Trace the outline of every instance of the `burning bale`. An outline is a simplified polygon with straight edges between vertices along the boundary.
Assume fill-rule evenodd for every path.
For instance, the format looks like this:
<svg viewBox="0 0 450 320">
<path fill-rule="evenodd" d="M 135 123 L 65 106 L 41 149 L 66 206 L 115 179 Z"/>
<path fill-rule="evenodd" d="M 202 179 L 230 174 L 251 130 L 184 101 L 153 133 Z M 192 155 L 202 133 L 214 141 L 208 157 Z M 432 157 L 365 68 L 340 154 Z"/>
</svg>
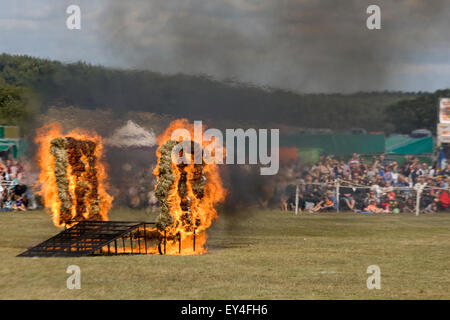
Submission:
<svg viewBox="0 0 450 320">
<path fill-rule="evenodd" d="M 54 168 L 55 177 L 57 186 L 58 195 L 60 202 L 60 211 L 59 222 L 70 220 L 71 217 L 72 201 L 73 200 L 69 191 L 69 180 L 67 177 L 68 157 L 67 152 L 67 144 L 65 139 L 61 138 L 54 138 L 51 142 L 50 150 L 51 154 L 55 157 Z"/>
<path fill-rule="evenodd" d="M 172 160 L 171 156 L 173 147 L 178 143 L 172 140 L 168 140 L 159 150 L 160 155 L 158 173 L 158 185 L 157 183 L 155 194 L 158 199 L 160 203 L 160 213 L 156 222 L 157 227 L 159 230 L 163 230 L 167 227 L 173 223 L 173 219 L 170 213 L 170 206 L 168 198 L 170 191 L 175 180 L 175 177 L 172 170 Z"/>
<path fill-rule="evenodd" d="M 188 164 L 184 163 L 180 163 L 176 165 L 176 169 L 179 175 L 177 186 L 177 192 L 180 199 L 180 207 L 183 212 L 181 219 L 181 223 L 186 231 L 191 231 L 198 227 L 200 219 L 192 220 L 191 209 L 191 199 L 188 193 L 189 186 L 191 187 L 193 195 L 200 200 L 204 195 L 204 190 L 206 182 L 206 177 L 203 168 L 205 164 L 202 160 L 202 164 L 194 164 L 192 172 L 188 172 Z M 174 222 L 173 218 L 170 214 L 171 206 L 168 199 L 169 193 L 175 181 L 175 177 L 172 168 L 172 153 L 173 149 L 178 143 L 173 140 L 169 140 L 159 149 L 160 155 L 159 169 L 157 173 L 158 177 L 158 183 L 156 187 L 156 195 L 161 204 L 161 211 L 157 221 L 157 225 L 158 229 L 163 230 Z M 193 158 L 195 142 L 189 142 L 192 144 L 190 157 Z M 188 180 L 189 173 L 189 182 Z"/>
<path fill-rule="evenodd" d="M 39 180 L 45 205 L 52 212 L 54 225 L 70 227 L 51 241 L 68 241 L 67 234 L 81 235 L 78 240 L 59 246 L 46 241 L 26 252 L 21 256 L 39 255 L 43 256 L 62 255 L 123 254 L 171 254 L 176 255 L 201 254 L 206 252 L 206 231 L 217 217 L 216 204 L 224 200 L 225 194 L 216 164 L 205 162 L 202 154 L 200 164 L 193 161 L 178 162 L 173 161 L 174 149 L 179 143 L 191 145 L 191 151 L 185 154 L 182 147 L 178 155 L 185 159 L 193 159 L 199 156 L 196 152 L 203 152 L 205 146 L 201 140 L 181 139 L 175 140 L 170 137 L 174 130 L 181 128 L 193 133 L 193 126 L 186 119 L 174 121 L 158 139 L 158 164 L 154 171 L 158 181 L 155 193 L 161 204 L 160 214 L 156 222 L 138 222 L 108 221 L 107 214 L 113 198 L 106 193 L 106 174 L 102 162 L 102 140 L 98 135 L 77 130 L 62 135 L 60 126 L 56 124 L 49 124 L 38 130 L 36 141 L 39 145 L 38 157 L 41 170 Z M 101 237 L 102 241 L 98 241 L 97 236 Z"/>
<path fill-rule="evenodd" d="M 158 164 L 154 172 L 158 180 L 155 193 L 161 203 L 161 211 L 156 224 L 158 229 L 165 232 L 167 239 L 175 239 L 168 243 L 168 254 L 180 254 L 180 249 L 177 244 L 188 242 L 197 242 L 197 251 L 183 249 L 183 254 L 197 254 L 206 252 L 206 231 L 217 216 L 215 205 L 224 200 L 225 192 L 219 174 L 217 165 L 213 163 L 207 164 L 202 159 L 201 163 L 193 163 L 196 150 L 202 152 L 203 148 L 202 141 L 178 140 L 172 140 L 171 135 L 174 130 L 182 128 L 188 130 L 194 138 L 193 127 L 186 119 L 172 121 L 169 127 L 158 139 L 159 148 L 157 152 Z M 179 156 L 191 160 L 177 163 L 172 160 L 173 150 L 178 143 L 191 143 L 190 154 L 182 155 L 183 149 L 179 150 Z"/>
<path fill-rule="evenodd" d="M 107 214 L 112 202 L 112 197 L 106 193 L 106 175 L 104 167 L 101 162 L 102 150 L 101 138 L 94 133 L 89 133 L 78 130 L 71 131 L 66 135 L 62 135 L 59 124 L 49 124 L 38 130 L 36 141 L 39 145 L 38 159 L 41 169 L 39 181 L 41 185 L 40 192 L 44 199 L 44 205 L 52 211 L 54 224 L 60 226 L 70 225 L 70 221 L 93 220 L 107 220 Z"/>
<path fill-rule="evenodd" d="M 78 140 L 71 137 L 62 138 L 60 137 L 52 140 L 50 150 L 51 154 L 55 157 L 55 175 L 60 203 L 60 223 L 64 223 L 72 220 L 82 220 L 86 217 L 92 220 L 103 220 L 100 214 L 98 194 L 98 186 L 95 151 L 97 143 L 87 140 Z M 74 197 L 69 190 L 69 184 L 68 173 L 69 169 L 74 179 L 75 184 Z M 75 197 L 75 216 L 73 217 L 71 212 L 73 199 Z"/>
</svg>

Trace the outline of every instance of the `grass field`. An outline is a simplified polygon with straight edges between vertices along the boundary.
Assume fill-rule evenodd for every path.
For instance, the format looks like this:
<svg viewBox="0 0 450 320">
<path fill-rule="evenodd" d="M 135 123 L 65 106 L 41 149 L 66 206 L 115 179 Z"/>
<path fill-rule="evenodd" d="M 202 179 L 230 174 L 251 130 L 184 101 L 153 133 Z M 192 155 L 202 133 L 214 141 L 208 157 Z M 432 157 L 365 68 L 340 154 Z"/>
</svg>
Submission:
<svg viewBox="0 0 450 320">
<path fill-rule="evenodd" d="M 208 242 L 210 252 L 201 256 L 126 256 L 70 258 L 19 258 L 15 256 L 27 248 L 49 238 L 59 231 L 51 222 L 50 217 L 42 211 L 22 213 L 0 213 L 0 299 L 7 299 L 370 299 L 450 299 L 450 214 L 425 215 L 417 217 L 410 215 L 367 215 L 348 213 L 307 214 L 299 216 L 275 211 L 244 212 L 230 216 L 223 215 L 211 230 Z M 66 267 L 72 263 L 81 267 L 81 290 L 70 290 L 66 288 Z M 381 268 L 381 290 L 368 290 L 366 286 L 367 266 L 376 264 Z M 112 220 L 154 220 L 142 211 L 113 210 L 110 216 Z"/>
</svg>

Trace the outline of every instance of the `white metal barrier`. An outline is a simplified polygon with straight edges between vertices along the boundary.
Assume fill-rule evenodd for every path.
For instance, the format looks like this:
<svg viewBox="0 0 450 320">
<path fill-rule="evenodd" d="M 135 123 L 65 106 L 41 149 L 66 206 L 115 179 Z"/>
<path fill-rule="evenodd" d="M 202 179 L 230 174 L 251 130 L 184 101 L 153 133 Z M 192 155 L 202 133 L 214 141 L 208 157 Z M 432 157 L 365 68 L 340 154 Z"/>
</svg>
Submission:
<svg viewBox="0 0 450 320">
<path fill-rule="evenodd" d="M 376 191 L 378 194 L 381 190 L 382 196 L 388 192 L 394 191 L 398 195 L 407 195 L 407 199 L 411 198 L 415 198 L 415 203 L 414 212 L 417 217 L 421 211 L 421 203 L 422 197 L 426 195 L 431 196 L 431 191 L 437 191 L 439 192 L 444 191 L 450 193 L 450 187 L 445 188 L 435 187 L 430 187 L 425 184 L 411 187 L 388 187 L 388 189 L 374 185 L 362 185 L 339 179 L 333 182 L 321 183 L 315 183 L 297 182 L 295 192 L 295 215 L 298 215 L 299 211 L 299 198 L 301 186 L 311 185 L 315 185 L 329 190 L 333 188 L 336 199 L 336 211 L 339 212 L 341 204 L 340 201 L 341 197 L 340 190 L 342 188 L 352 188 L 354 192 L 358 189 L 365 189 L 369 191 Z"/>
</svg>

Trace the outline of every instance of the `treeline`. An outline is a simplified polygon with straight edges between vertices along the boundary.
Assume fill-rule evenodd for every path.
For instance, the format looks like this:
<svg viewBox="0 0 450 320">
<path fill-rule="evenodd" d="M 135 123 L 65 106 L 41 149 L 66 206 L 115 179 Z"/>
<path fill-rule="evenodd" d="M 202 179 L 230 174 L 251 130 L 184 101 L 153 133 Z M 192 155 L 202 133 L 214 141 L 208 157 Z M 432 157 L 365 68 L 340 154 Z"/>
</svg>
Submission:
<svg viewBox="0 0 450 320">
<path fill-rule="evenodd" d="M 436 125 L 438 121 L 438 111 L 439 99 L 442 97 L 450 97 L 450 89 L 440 90 L 433 93 L 422 93 L 417 98 L 402 100 L 392 106 L 386 110 L 386 117 L 392 124 L 397 132 L 404 133 L 408 133 L 417 128 L 425 128 L 430 130 L 435 133 L 436 131 Z"/>
<path fill-rule="evenodd" d="M 329 128 L 333 130 L 342 130 L 354 127 L 364 128 L 370 131 L 409 132 L 417 127 L 433 129 L 432 117 L 436 115 L 436 105 L 433 94 L 390 92 L 378 92 L 347 94 L 300 94 L 279 89 L 263 88 L 232 81 L 217 81 L 206 76 L 168 75 L 147 71 L 114 69 L 91 65 L 81 62 L 69 64 L 26 56 L 17 56 L 2 54 L 0 58 L 0 79 L 7 85 L 23 88 L 29 88 L 38 95 L 42 112 L 49 106 L 65 106 L 72 105 L 87 109 L 110 108 L 119 116 L 131 110 L 166 114 L 177 117 L 187 117 L 193 120 L 205 120 L 209 119 L 226 122 L 273 124 L 314 128 Z M 409 106 L 421 110 L 426 117 L 420 116 L 415 117 L 409 110 Z M 411 115 L 405 122 L 405 109 Z"/>
<path fill-rule="evenodd" d="M 26 87 L 11 85 L 7 83 L 0 77 L 0 125 L 19 125 L 25 134 L 29 128 L 29 125 L 32 118 L 38 111 L 39 105 L 40 105 L 38 97 L 33 91 Z"/>
</svg>

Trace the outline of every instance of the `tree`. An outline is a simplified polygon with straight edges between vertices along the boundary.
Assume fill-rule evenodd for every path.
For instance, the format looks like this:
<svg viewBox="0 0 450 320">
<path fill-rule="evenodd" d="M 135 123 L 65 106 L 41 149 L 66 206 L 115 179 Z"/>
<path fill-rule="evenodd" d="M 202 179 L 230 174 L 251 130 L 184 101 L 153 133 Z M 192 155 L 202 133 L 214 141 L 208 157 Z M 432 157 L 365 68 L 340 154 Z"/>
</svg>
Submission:
<svg viewBox="0 0 450 320">
<path fill-rule="evenodd" d="M 424 93 L 414 99 L 410 99 L 402 100 L 388 108 L 386 114 L 387 121 L 393 124 L 396 129 L 399 133 L 411 133 L 412 130 L 417 129 L 427 129 L 436 132 L 437 117 L 438 113 L 439 98 L 444 97 L 450 97 L 450 90 L 439 90 L 433 93 Z"/>
<path fill-rule="evenodd" d="M 32 91 L 26 88 L 7 84 L 1 79 L 0 82 L 0 125 L 18 125 L 26 128 L 28 125 L 33 113 L 37 106 L 37 101 L 36 97 L 32 92 Z"/>
<path fill-rule="evenodd" d="M 396 92 L 362 92 L 351 94 L 305 94 L 279 89 L 262 87 L 230 80 L 221 81 L 204 75 L 186 75 L 180 74 L 164 75 L 153 71 L 111 69 L 79 62 L 69 64 L 26 56 L 16 56 L 0 53 L 0 75 L 8 84 L 30 88 L 41 96 L 43 112 L 50 106 L 62 107 L 67 106 L 74 106 L 85 109 L 111 109 L 118 118 L 129 111 L 158 113 L 176 117 L 185 117 L 191 120 L 212 120 L 216 127 L 231 123 L 235 126 L 261 126 L 282 125 L 313 128 L 328 128 L 338 131 L 354 127 L 361 127 L 371 131 L 382 131 L 395 130 L 384 119 L 385 111 L 388 106 L 401 100 L 416 97 L 410 93 Z"/>
</svg>

